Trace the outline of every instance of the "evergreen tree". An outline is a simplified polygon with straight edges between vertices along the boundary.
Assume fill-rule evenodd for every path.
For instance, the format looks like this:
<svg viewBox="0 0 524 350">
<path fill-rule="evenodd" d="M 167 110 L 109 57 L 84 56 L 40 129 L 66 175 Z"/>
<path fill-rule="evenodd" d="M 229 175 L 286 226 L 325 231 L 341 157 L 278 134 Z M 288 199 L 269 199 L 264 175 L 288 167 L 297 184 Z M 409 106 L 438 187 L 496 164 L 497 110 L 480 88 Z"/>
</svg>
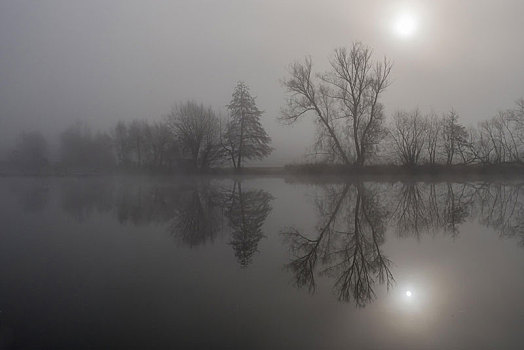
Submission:
<svg viewBox="0 0 524 350">
<path fill-rule="evenodd" d="M 271 139 L 267 134 L 265 130 L 260 123 L 260 116 L 264 113 L 256 107 L 255 98 L 251 96 L 248 86 L 243 82 L 238 82 L 233 93 L 231 102 L 227 105 L 230 115 L 230 119 L 227 124 L 222 143 L 224 148 L 230 157 L 235 168 L 241 168 L 243 163 L 244 159 L 261 159 L 268 156 L 272 151 L 270 145 Z"/>
</svg>

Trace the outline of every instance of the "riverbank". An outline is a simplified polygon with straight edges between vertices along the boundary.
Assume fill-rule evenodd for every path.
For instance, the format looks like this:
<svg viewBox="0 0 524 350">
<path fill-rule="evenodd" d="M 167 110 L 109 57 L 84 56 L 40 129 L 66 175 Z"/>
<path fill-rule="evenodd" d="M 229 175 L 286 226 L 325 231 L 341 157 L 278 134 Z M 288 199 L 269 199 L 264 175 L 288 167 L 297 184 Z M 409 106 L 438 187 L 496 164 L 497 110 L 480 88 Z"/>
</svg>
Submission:
<svg viewBox="0 0 524 350">
<path fill-rule="evenodd" d="M 213 168 L 196 172 L 159 172 L 144 170 L 125 171 L 120 169 L 110 171 L 96 170 L 54 171 L 48 168 L 44 171 L 30 173 L 4 169 L 0 173 L 0 177 L 17 177 L 21 176 L 44 177 L 85 177 L 114 175 L 153 176 L 169 177 L 174 176 L 204 176 L 221 177 L 258 176 L 332 178 L 358 178 L 390 180 L 437 178 L 441 180 L 461 178 L 471 180 L 495 177 L 500 178 L 524 178 L 524 165 L 514 164 L 488 165 L 419 166 L 411 167 L 392 165 L 372 165 L 361 167 L 353 166 L 322 164 L 295 164 L 282 167 L 248 167 L 240 169 L 228 168 Z"/>
</svg>

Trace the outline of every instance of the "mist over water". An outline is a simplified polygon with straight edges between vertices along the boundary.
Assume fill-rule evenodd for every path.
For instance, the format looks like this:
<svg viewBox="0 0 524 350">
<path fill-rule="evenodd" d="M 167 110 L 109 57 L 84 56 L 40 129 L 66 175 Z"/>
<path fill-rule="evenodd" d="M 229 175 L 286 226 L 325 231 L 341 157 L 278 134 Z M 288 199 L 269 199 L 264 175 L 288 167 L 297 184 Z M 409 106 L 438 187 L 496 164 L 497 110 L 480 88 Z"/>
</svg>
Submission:
<svg viewBox="0 0 524 350">
<path fill-rule="evenodd" d="M 446 112 L 453 106 L 468 126 L 489 118 L 522 96 L 524 47 L 519 44 L 524 30 L 520 15 L 524 10 L 520 0 L 490 1 L 402 1 L 396 2 L 331 0 L 322 4 L 312 1 L 222 1 L 111 1 L 49 1 L 45 2 L 23 1 L 3 1 L 0 5 L 0 159 L 8 153 L 21 131 L 41 131 L 54 149 L 58 147 L 57 138 L 61 132 L 77 121 L 86 122 L 95 132 L 108 130 L 121 120 L 129 122 L 135 119 L 159 120 L 177 103 L 192 100 L 201 101 L 223 112 L 237 81 L 244 80 L 251 86 L 261 109 L 265 111 L 263 125 L 273 139 L 276 151 L 263 164 L 273 166 L 301 160 L 315 135 L 314 122 L 305 121 L 291 128 L 283 128 L 276 120 L 285 101 L 284 90 L 280 84 L 289 64 L 310 54 L 320 72 L 329 68 L 329 56 L 334 48 L 348 46 L 355 41 L 362 41 L 374 49 L 377 57 L 387 56 L 394 61 L 393 84 L 383 97 L 388 116 L 400 109 L 420 108 L 425 111 Z M 418 34 L 408 41 L 396 37 L 393 20 L 407 11 L 417 17 Z"/>
<path fill-rule="evenodd" d="M 524 335 L 524 69 L 524 1 L 518 0 L 323 0 L 250 1 L 242 0 L 92 0 L 0 1 L 0 349 L 524 349 Z"/>
<path fill-rule="evenodd" d="M 56 347 L 88 348 L 99 347 L 200 348 L 204 347 L 303 348 L 354 346 L 399 348 L 488 347 L 521 348 L 524 281 L 521 272 L 524 265 L 524 206 L 521 182 L 341 182 L 270 178 L 196 178 L 163 179 L 98 177 L 94 178 L 9 178 L 1 182 L 0 280 L 1 340 L 13 348 Z"/>
</svg>

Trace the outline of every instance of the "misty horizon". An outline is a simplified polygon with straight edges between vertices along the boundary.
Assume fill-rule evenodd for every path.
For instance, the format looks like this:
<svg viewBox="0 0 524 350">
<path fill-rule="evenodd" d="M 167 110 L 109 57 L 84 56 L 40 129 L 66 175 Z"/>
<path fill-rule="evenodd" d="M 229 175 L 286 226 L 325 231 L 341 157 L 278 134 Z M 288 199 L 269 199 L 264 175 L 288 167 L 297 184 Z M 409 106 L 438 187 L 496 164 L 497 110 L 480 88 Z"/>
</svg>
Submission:
<svg viewBox="0 0 524 350">
<path fill-rule="evenodd" d="M 524 349 L 524 44 L 524 0 L 153 0 L 0 0 L 0 349 L 427 349 Z"/>
<path fill-rule="evenodd" d="M 277 120 L 286 98 L 281 82 L 292 62 L 311 56 L 316 71 L 325 71 L 334 48 L 350 46 L 352 42 L 361 41 L 373 48 L 376 57 L 387 56 L 393 61 L 392 83 L 383 96 L 386 117 L 390 119 L 396 111 L 418 108 L 425 112 L 445 113 L 453 108 L 466 126 L 488 119 L 507 108 L 524 95 L 521 83 L 524 79 L 524 47 L 519 44 L 524 26 L 518 15 L 524 11 L 524 4 L 518 1 L 506 1 L 496 4 L 486 1 L 455 2 L 405 1 L 384 5 L 378 1 L 330 1 L 319 6 L 314 2 L 256 2 L 234 1 L 225 2 L 201 1 L 156 2 L 152 4 L 137 2 L 15 2 L 0 3 L 0 134 L 2 155 L 6 154 L 21 131 L 41 131 L 55 149 L 59 133 L 78 121 L 86 122 L 95 132 L 109 130 L 120 120 L 129 122 L 135 119 L 159 120 L 169 112 L 174 104 L 190 100 L 204 103 L 224 114 L 236 81 L 243 80 L 250 86 L 259 108 L 265 112 L 261 120 L 273 142 L 274 152 L 266 159 L 251 164 L 273 166 L 303 161 L 315 135 L 313 123 L 309 119 L 291 127 L 281 125 Z M 418 31 L 412 39 L 399 38 L 392 33 L 390 20 L 402 7 L 411 7 L 418 17 Z"/>
</svg>

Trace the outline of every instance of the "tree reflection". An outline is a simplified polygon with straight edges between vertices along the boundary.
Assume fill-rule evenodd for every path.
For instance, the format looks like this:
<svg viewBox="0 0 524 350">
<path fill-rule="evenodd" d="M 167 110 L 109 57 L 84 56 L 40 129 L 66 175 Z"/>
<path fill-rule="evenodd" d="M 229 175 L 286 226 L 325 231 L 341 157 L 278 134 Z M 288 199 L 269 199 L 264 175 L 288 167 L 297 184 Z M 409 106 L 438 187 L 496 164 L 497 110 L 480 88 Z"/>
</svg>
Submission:
<svg viewBox="0 0 524 350">
<path fill-rule="evenodd" d="M 434 207 L 430 207 L 427 205 L 431 202 L 425 200 L 422 190 L 418 183 L 404 183 L 397 196 L 397 207 L 393 213 L 393 216 L 396 220 L 396 226 L 397 232 L 400 237 L 411 236 L 420 237 L 421 232 L 428 230 L 431 223 L 432 219 L 430 214 L 438 214 L 438 205 L 435 201 L 433 201 Z M 433 219 L 440 219 L 440 216 L 434 216 Z M 437 209 L 437 210 L 428 210 L 431 209 Z"/>
<path fill-rule="evenodd" d="M 116 215 L 120 223 L 131 223 L 136 226 L 150 225 L 152 223 L 161 223 L 168 222 L 172 216 L 181 193 L 179 186 L 163 186 L 159 185 L 153 186 L 129 184 L 125 184 L 118 188 L 116 198 Z"/>
<path fill-rule="evenodd" d="M 524 205 L 523 201 L 524 197 L 523 188 L 522 184 L 506 185 L 498 183 L 484 183 L 475 187 L 475 201 L 477 213 L 480 223 L 497 231 L 502 237 L 514 237 L 519 239 L 519 245 L 524 246 Z"/>
<path fill-rule="evenodd" d="M 313 292 L 316 284 L 315 278 L 322 274 L 334 279 L 334 287 L 340 299 L 346 301 L 352 299 L 359 305 L 364 305 L 374 298 L 374 285 L 380 283 L 390 284 L 393 279 L 389 268 L 390 262 L 382 253 L 381 248 L 387 227 L 399 237 L 413 237 L 418 239 L 427 234 L 443 233 L 454 237 L 459 235 L 461 224 L 474 219 L 505 237 L 517 238 L 524 247 L 524 196 L 522 184 L 494 182 L 476 183 L 433 183 L 409 182 L 390 185 L 358 182 L 354 184 L 332 184 L 320 186 L 322 194 L 315 199 L 319 219 L 314 231 L 307 233 L 295 227 L 290 227 L 283 231 L 293 257 L 287 266 L 293 273 L 295 285 Z M 271 204 L 273 197 L 266 190 L 247 188 L 239 181 L 218 181 L 207 178 L 179 180 L 175 182 L 143 183 L 98 178 L 94 179 L 64 179 L 57 188 L 59 203 L 62 210 L 80 222 L 97 213 L 107 213 L 114 216 L 120 223 L 141 226 L 156 224 L 162 226 L 181 244 L 192 248 L 214 241 L 220 235 L 226 235 L 240 266 L 245 267 L 251 264 L 264 235 L 263 225 L 272 209 Z M 25 184 L 12 189 L 20 198 L 25 211 L 40 211 L 49 203 L 55 203 L 52 197 L 55 192 L 48 186 L 30 186 Z"/>
<path fill-rule="evenodd" d="M 393 193 L 396 203 L 391 215 L 398 236 L 403 237 L 415 237 L 418 239 L 422 234 L 440 231 L 443 231 L 453 236 L 459 235 L 458 225 L 464 222 L 469 215 L 469 210 L 472 203 L 474 193 L 469 186 L 462 184 L 441 183 L 439 184 L 432 183 L 428 184 L 409 182 L 400 185 L 400 189 Z"/>
<path fill-rule="evenodd" d="M 251 262 L 253 256 L 257 251 L 259 241 L 264 237 L 262 230 L 262 226 L 272 209 L 270 203 L 273 198 L 268 192 L 259 189 L 253 190 L 243 191 L 241 181 L 235 181 L 231 190 L 227 192 L 225 204 L 225 215 L 232 230 L 230 243 L 235 251 L 235 255 L 239 263 L 243 267 L 248 266 Z"/>
<path fill-rule="evenodd" d="M 386 210 L 380 203 L 374 190 L 367 188 L 362 182 L 355 185 L 346 184 L 341 188 L 329 185 L 325 190 L 325 195 L 317 200 L 317 206 L 320 216 L 319 224 L 316 229 L 317 233 L 310 237 L 303 234 L 295 228 L 290 228 L 283 232 L 287 239 L 294 257 L 287 266 L 293 273 L 295 277 L 295 282 L 298 287 L 307 287 L 310 292 L 315 290 L 315 274 L 327 275 L 335 280 L 334 287 L 339 299 L 346 302 L 353 300 L 357 306 L 364 306 L 375 298 L 374 287 L 376 283 L 385 283 L 389 287 L 394 280 L 390 268 L 391 261 L 382 253 L 380 248 L 384 241 Z"/>
<path fill-rule="evenodd" d="M 180 192 L 174 211 L 169 224 L 169 231 L 181 242 L 189 247 L 193 247 L 204 244 L 208 241 L 213 241 L 223 227 L 222 210 L 219 193 L 217 189 L 207 185 L 195 185 Z"/>
<path fill-rule="evenodd" d="M 460 225 L 469 219 L 478 218 L 479 222 L 499 232 L 503 237 L 520 237 L 520 244 L 524 246 L 524 195 L 521 185 L 460 183 L 423 183 L 407 182 L 388 187 L 381 193 L 377 190 L 381 185 L 359 183 L 353 184 L 323 186 L 321 195 L 316 197 L 316 206 L 319 218 L 313 233 L 308 234 L 294 227 L 289 227 L 282 231 L 293 257 L 286 267 L 292 272 L 295 286 L 315 292 L 317 276 L 327 276 L 334 280 L 334 289 L 341 301 L 352 301 L 359 306 L 364 306 L 375 298 L 375 284 L 385 284 L 389 287 L 394 280 L 390 267 L 392 263 L 382 252 L 386 227 L 390 227 L 398 236 L 419 238 L 423 235 L 441 232 L 454 237 L 459 234 Z"/>
<path fill-rule="evenodd" d="M 205 179 L 198 181 L 185 181 L 169 184 L 148 184 L 124 183 L 119 186 L 102 182 L 94 182 L 87 186 L 80 186 L 75 182 L 63 187 L 62 196 L 62 207 L 77 220 L 85 220 L 95 208 L 101 211 L 109 211 L 114 208 L 114 213 L 121 224 L 131 224 L 135 226 L 144 226 L 157 223 L 166 225 L 168 231 L 180 243 L 192 248 L 215 240 L 218 235 L 230 231 L 230 242 L 240 266 L 245 267 L 251 263 L 253 255 L 257 252 L 259 242 L 264 236 L 261 228 L 272 209 L 270 203 L 273 198 L 268 192 L 260 189 L 243 190 L 241 182 L 235 181 L 228 185 L 221 185 Z"/>
</svg>

